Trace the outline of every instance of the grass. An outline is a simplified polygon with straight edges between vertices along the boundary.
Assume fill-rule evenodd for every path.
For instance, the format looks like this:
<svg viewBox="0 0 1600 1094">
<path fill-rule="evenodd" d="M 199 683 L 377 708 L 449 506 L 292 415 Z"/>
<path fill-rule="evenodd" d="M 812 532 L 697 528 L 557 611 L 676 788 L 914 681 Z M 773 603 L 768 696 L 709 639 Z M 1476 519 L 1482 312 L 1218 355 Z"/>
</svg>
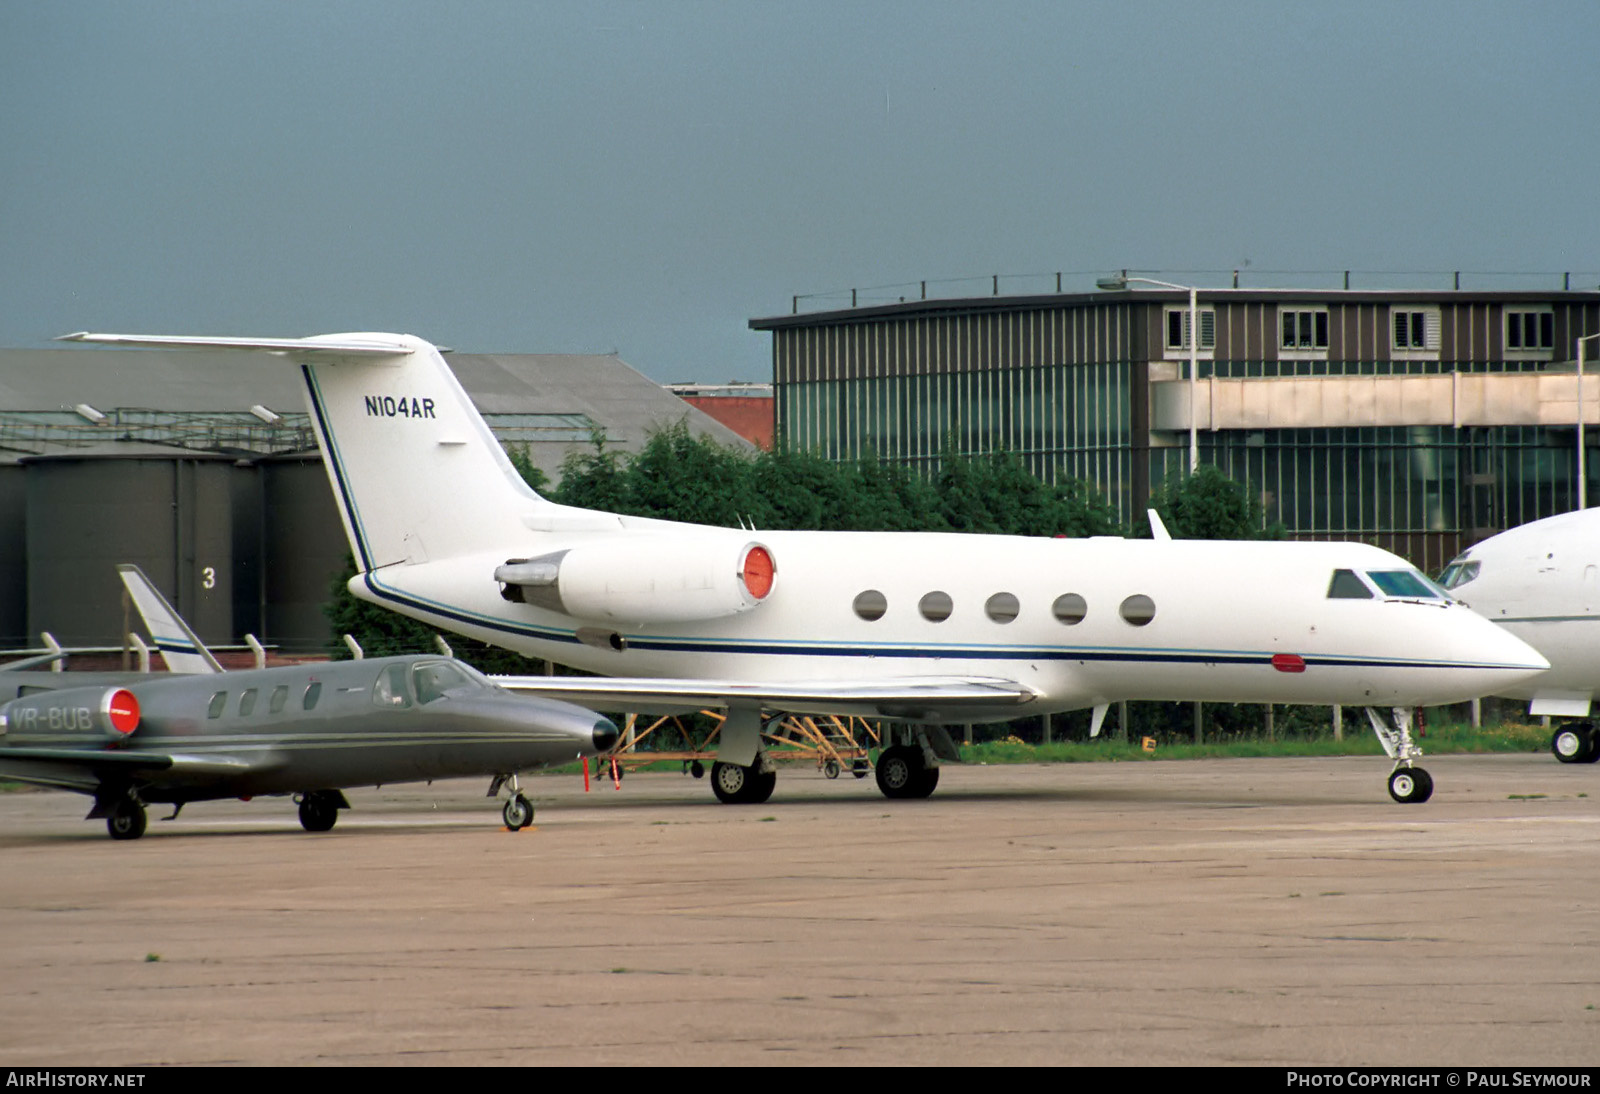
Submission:
<svg viewBox="0 0 1600 1094">
<path fill-rule="evenodd" d="M 1346 723 L 1344 740 L 1334 740 L 1332 736 L 1294 737 L 1272 741 L 1256 736 L 1210 741 L 1197 745 L 1190 741 L 1170 738 L 1159 742 L 1153 752 L 1146 752 L 1137 741 L 1121 742 L 1111 738 L 1094 741 L 1071 741 L 1034 745 L 1013 738 L 962 746 L 963 759 L 974 764 L 1104 762 L 1290 756 L 1304 757 L 1381 755 L 1382 747 L 1366 725 Z M 1476 729 L 1465 723 L 1432 723 L 1417 741 L 1427 754 L 1544 752 L 1548 747 L 1548 731 L 1537 725 L 1510 723 Z"/>
</svg>

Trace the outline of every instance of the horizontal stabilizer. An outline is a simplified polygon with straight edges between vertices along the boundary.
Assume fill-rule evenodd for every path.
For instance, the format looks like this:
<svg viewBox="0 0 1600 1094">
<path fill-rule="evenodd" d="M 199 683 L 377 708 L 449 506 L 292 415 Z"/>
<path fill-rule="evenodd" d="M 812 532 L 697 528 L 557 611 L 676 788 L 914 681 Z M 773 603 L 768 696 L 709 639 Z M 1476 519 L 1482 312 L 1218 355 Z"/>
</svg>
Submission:
<svg viewBox="0 0 1600 1094">
<path fill-rule="evenodd" d="M 413 347 L 404 343 L 357 336 L 326 336 L 298 339 L 183 336 L 157 336 L 86 332 L 77 332 L 59 337 L 55 340 L 133 347 L 184 348 L 218 350 L 235 350 L 280 353 L 314 353 L 379 357 L 405 355 L 413 353 Z"/>
</svg>

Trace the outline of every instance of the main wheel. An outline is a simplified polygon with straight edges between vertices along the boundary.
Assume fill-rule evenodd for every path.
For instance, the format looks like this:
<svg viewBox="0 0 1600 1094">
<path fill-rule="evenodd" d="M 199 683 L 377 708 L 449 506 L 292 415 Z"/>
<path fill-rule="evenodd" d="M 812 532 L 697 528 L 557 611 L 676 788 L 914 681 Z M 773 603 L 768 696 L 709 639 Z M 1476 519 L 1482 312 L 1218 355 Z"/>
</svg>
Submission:
<svg viewBox="0 0 1600 1094">
<path fill-rule="evenodd" d="M 914 781 L 911 792 L 907 797 L 918 798 L 927 798 L 933 793 L 939 783 L 940 767 L 924 767 L 920 769 L 919 777 Z"/>
<path fill-rule="evenodd" d="M 924 770 L 919 752 L 907 746 L 894 746 L 881 753 L 876 766 L 876 778 L 879 789 L 887 797 L 893 799 L 903 799 L 927 796 L 917 793 L 924 779 Z"/>
<path fill-rule="evenodd" d="M 1552 753 L 1561 763 L 1591 763 L 1600 757 L 1600 746 L 1592 726 L 1581 722 L 1561 726 L 1553 734 L 1551 744 Z"/>
<path fill-rule="evenodd" d="M 106 821 L 109 836 L 115 840 L 132 840 L 140 838 L 146 832 L 147 818 L 144 807 L 133 797 L 127 796 L 120 800 Z"/>
<path fill-rule="evenodd" d="M 534 815 L 534 807 L 523 794 L 517 793 L 507 800 L 503 808 L 502 815 L 505 826 L 512 831 L 517 831 L 527 826 L 532 822 Z"/>
<path fill-rule="evenodd" d="M 725 804 L 741 804 L 752 800 L 750 796 L 754 773 L 751 769 L 735 764 L 716 761 L 713 765 L 711 775 L 712 788 L 717 798 Z"/>
<path fill-rule="evenodd" d="M 1420 804 L 1430 799 L 1433 789 L 1433 782 L 1430 775 L 1422 768 L 1397 768 L 1389 778 L 1388 787 L 1391 797 L 1397 802 L 1409 804 Z"/>
<path fill-rule="evenodd" d="M 299 805 L 299 821 L 307 832 L 326 832 L 334 827 L 338 817 L 337 805 L 328 797 L 319 792 L 312 792 L 304 795 Z"/>
<path fill-rule="evenodd" d="M 747 789 L 746 794 L 742 801 L 748 804 L 760 804 L 769 800 L 775 788 L 777 774 L 775 770 L 768 772 L 752 772 L 747 778 Z"/>
</svg>

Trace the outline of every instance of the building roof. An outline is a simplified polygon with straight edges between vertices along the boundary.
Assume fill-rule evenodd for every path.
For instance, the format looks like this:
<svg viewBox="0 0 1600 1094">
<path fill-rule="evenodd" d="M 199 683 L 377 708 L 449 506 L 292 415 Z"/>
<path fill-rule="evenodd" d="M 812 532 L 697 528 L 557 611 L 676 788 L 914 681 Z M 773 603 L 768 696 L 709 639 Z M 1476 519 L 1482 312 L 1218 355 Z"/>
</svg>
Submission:
<svg viewBox="0 0 1600 1094">
<path fill-rule="evenodd" d="M 763 331 L 879 320 L 1031 309 L 1088 307 L 1133 303 L 1187 303 L 1188 291 L 1139 286 L 1120 290 L 920 299 L 753 318 L 748 321 L 749 329 Z M 1546 290 L 1310 289 L 1197 287 L 1197 300 L 1209 302 L 1232 301 L 1254 303 L 1463 303 L 1486 302 L 1513 303 L 1593 303 L 1600 295 L 1600 290 Z"/>
<path fill-rule="evenodd" d="M 0 460 L 65 451 L 108 453 L 104 445 L 152 443 L 241 454 L 260 454 L 304 449 L 313 443 L 298 370 L 256 357 L 207 351 L 66 349 L 0 350 Z M 566 453 L 586 447 L 597 429 L 613 450 L 636 451 L 650 433 L 686 420 L 691 430 L 730 447 L 754 449 L 739 435 L 678 398 L 614 355 L 450 354 L 445 359 L 502 441 L 527 445 L 532 462 L 554 478 Z M 72 408 L 84 403 L 108 417 L 104 425 L 95 425 Z M 282 420 L 270 422 L 251 412 L 253 406 L 265 407 Z"/>
</svg>

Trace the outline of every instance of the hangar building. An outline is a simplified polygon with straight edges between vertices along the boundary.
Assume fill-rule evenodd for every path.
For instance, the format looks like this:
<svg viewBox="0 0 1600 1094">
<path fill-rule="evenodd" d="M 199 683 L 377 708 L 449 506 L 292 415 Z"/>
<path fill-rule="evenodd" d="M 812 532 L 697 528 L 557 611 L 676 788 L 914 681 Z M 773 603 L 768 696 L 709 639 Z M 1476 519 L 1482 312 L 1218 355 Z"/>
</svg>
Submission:
<svg viewBox="0 0 1600 1094">
<path fill-rule="evenodd" d="M 298 370 L 216 351 L 62 349 L 0 350 L 0 650 L 34 647 L 45 629 L 67 645 L 116 646 L 125 628 L 115 562 L 135 562 L 151 577 L 207 643 L 236 644 L 248 632 L 287 651 L 321 650 L 330 636 L 322 607 L 347 555 L 346 542 L 304 405 Z M 563 458 L 601 438 L 614 450 L 635 451 L 651 431 L 687 419 L 692 430 L 730 446 L 754 449 L 738 435 L 680 400 L 613 355 L 449 355 L 445 357 L 497 436 L 509 447 L 524 447 L 533 463 L 555 481 Z"/>
<path fill-rule="evenodd" d="M 1188 383 L 1189 291 L 1147 288 L 1002 296 L 995 278 L 995 295 L 954 299 L 915 299 L 800 313 L 752 319 L 749 327 L 772 334 L 777 444 L 839 459 L 876 458 L 932 467 L 948 440 L 964 455 L 1010 449 L 1043 479 L 1080 478 L 1098 485 L 1130 524 L 1163 478 L 1187 469 L 1190 428 L 1197 433 L 1200 463 L 1213 463 L 1260 495 L 1269 521 L 1281 520 L 1296 538 L 1369 540 L 1435 572 L 1464 546 L 1502 529 L 1576 506 L 1577 338 L 1600 330 L 1600 291 L 1199 289 L 1198 382 Z M 1583 392 L 1589 503 L 1600 503 L 1594 456 L 1600 425 L 1600 374 Z M 1590 361 L 1600 354 L 1593 338 L 1585 344 Z"/>
</svg>

